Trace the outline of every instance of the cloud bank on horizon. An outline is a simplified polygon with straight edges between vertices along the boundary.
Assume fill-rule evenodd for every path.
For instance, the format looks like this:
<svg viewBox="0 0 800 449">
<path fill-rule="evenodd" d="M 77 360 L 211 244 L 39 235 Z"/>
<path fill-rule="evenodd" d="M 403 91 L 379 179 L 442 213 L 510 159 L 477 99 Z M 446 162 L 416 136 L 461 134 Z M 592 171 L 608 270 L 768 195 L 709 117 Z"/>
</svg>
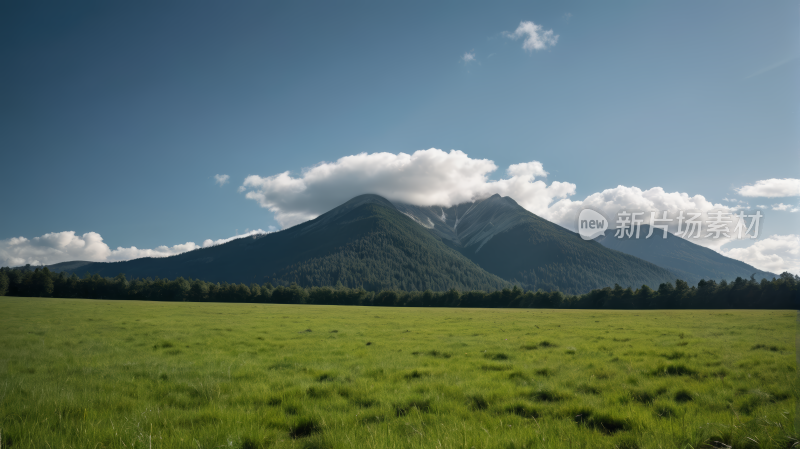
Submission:
<svg viewBox="0 0 800 449">
<path fill-rule="evenodd" d="M 239 238 L 268 233 L 261 228 L 228 238 L 215 240 L 207 239 L 200 246 L 192 242 L 170 246 L 160 246 L 153 249 L 140 249 L 134 246 L 126 248 L 120 247 L 113 250 L 104 242 L 100 233 L 90 232 L 78 235 L 73 231 L 67 231 L 51 233 L 29 239 L 22 237 L 0 240 L 0 266 L 22 266 L 28 264 L 35 266 L 52 264 L 69 261 L 115 262 L 147 257 L 168 257 L 201 248 L 205 248 L 225 243 Z"/>
<path fill-rule="evenodd" d="M 414 154 L 366 153 L 343 157 L 334 162 L 324 162 L 307 169 L 298 177 L 293 177 L 288 171 L 267 177 L 255 175 L 248 176 L 240 188 L 248 198 L 257 201 L 260 206 L 270 210 L 280 225 L 285 228 L 310 220 L 360 194 L 373 193 L 393 201 L 430 206 L 436 205 L 447 206 L 472 201 L 498 193 L 520 199 L 529 210 L 541 211 L 555 200 L 575 194 L 575 184 L 555 181 L 548 185 L 541 179 L 547 176 L 542 164 L 536 161 L 511 165 L 506 172 L 509 177 L 494 181 L 487 177 L 498 168 L 493 161 L 485 159 L 473 159 L 461 151 L 453 150 L 447 152 L 437 149 L 417 150 Z"/>
<path fill-rule="evenodd" d="M 751 246 L 744 248 L 735 248 L 719 251 L 725 256 L 745 262 L 757 268 L 779 274 L 785 271 L 800 275 L 800 235 L 791 234 L 789 235 L 773 235 L 767 238 L 757 241 Z"/>
</svg>

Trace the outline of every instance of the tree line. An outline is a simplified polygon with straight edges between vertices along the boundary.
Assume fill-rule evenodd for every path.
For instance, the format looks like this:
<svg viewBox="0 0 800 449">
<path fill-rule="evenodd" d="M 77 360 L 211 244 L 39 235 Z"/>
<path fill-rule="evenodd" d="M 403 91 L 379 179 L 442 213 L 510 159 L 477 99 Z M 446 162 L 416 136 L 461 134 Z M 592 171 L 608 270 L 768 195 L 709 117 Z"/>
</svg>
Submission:
<svg viewBox="0 0 800 449">
<path fill-rule="evenodd" d="M 363 288 L 350 288 L 339 285 L 332 287 L 275 286 L 271 285 L 214 283 L 180 277 L 172 280 L 144 278 L 127 279 L 123 273 L 111 278 L 88 273 L 81 279 L 76 274 L 55 273 L 46 268 L 26 267 L 17 268 L 0 268 L 0 296 L 76 298 L 128 300 L 258 303 L 424 307 L 540 308 L 601 309 L 797 309 L 800 302 L 800 277 L 786 272 L 771 280 L 738 279 L 729 283 L 702 280 L 694 287 L 681 280 L 671 283 L 662 283 L 656 291 L 645 285 L 637 289 L 623 288 L 618 285 L 595 290 L 581 295 L 567 295 L 559 291 L 525 291 L 518 286 L 490 292 L 480 291 L 409 291 L 391 290 L 369 291 Z"/>
</svg>

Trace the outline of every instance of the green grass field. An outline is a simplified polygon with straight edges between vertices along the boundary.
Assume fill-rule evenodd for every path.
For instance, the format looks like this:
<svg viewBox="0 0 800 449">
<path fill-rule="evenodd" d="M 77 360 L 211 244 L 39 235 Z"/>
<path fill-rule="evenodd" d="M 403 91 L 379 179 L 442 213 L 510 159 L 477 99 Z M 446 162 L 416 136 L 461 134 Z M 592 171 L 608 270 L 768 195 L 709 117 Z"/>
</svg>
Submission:
<svg viewBox="0 0 800 449">
<path fill-rule="evenodd" d="M 789 448 L 796 442 L 795 410 L 798 394 L 794 344 L 796 311 L 629 311 L 510 309 L 433 309 L 79 300 L 0 297 L 0 425 L 2 448 L 167 448 L 333 447 L 338 448 L 530 448 L 661 448 L 740 447 Z"/>
</svg>

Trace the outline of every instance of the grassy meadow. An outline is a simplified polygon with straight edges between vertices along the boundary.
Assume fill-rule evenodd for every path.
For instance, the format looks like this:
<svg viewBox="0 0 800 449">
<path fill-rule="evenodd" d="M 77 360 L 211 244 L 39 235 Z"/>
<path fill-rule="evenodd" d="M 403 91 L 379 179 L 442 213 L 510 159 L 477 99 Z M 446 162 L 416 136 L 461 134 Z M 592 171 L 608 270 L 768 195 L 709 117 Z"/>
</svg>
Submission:
<svg viewBox="0 0 800 449">
<path fill-rule="evenodd" d="M 798 435 L 794 426 L 798 393 L 795 354 L 795 311 L 643 311 L 398 308 L 255 304 L 178 303 L 2 297 L 0 301 L 0 427 L 2 448 L 260 448 L 607 448 L 794 447 Z"/>
</svg>

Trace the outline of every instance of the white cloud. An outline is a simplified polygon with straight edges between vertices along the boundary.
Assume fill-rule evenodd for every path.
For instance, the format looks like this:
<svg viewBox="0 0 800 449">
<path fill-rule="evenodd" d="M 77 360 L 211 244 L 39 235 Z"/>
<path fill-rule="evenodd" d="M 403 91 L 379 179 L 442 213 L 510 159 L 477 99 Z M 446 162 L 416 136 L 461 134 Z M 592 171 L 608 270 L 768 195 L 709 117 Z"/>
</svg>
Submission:
<svg viewBox="0 0 800 449">
<path fill-rule="evenodd" d="M 800 179 L 787 178 L 781 179 L 772 178 L 772 179 L 758 181 L 753 185 L 747 185 L 734 190 L 741 195 L 748 197 L 769 197 L 767 198 L 783 197 L 800 196 Z"/>
<path fill-rule="evenodd" d="M 127 248 L 119 247 L 111 252 L 109 256 L 105 259 L 92 261 L 107 262 L 122 261 L 147 257 L 152 257 L 157 258 L 162 257 L 166 257 L 179 254 L 201 248 L 193 242 L 187 242 L 183 244 L 179 244 L 169 247 L 164 245 L 151 249 L 139 249 L 134 246 Z M 55 262 L 44 262 L 46 264 L 57 263 Z M 69 260 L 81 260 L 79 259 L 66 259 Z"/>
<path fill-rule="evenodd" d="M 247 237 L 256 235 L 267 234 L 275 230 L 274 226 L 269 226 L 270 232 L 259 229 L 245 232 L 244 234 L 240 234 L 235 236 L 223 239 L 214 240 L 208 239 L 204 240 L 202 247 L 208 247 L 223 244 L 239 238 Z"/>
<path fill-rule="evenodd" d="M 474 52 L 475 51 L 471 52 L 467 52 L 462 56 L 462 60 L 466 63 L 468 63 L 476 60 L 476 56 Z"/>
<path fill-rule="evenodd" d="M 36 265 L 72 260 L 106 260 L 111 254 L 111 249 L 104 243 L 100 234 L 93 232 L 86 233 L 78 237 L 73 231 L 57 232 L 30 239 L 23 237 L 18 237 L 0 241 L 0 266 L 18 266 L 28 264 Z"/>
<path fill-rule="evenodd" d="M 495 181 L 489 179 L 488 175 L 498 169 L 492 160 L 473 159 L 457 149 L 449 152 L 433 149 L 416 151 L 412 154 L 366 153 L 343 157 L 334 162 L 324 162 L 303 171 L 300 176 L 294 177 L 287 172 L 265 177 L 253 175 L 246 178 L 242 187 L 247 191 L 246 196 L 273 212 L 280 225 L 286 227 L 310 220 L 360 194 L 374 193 L 393 201 L 398 201 L 419 205 L 436 205 L 447 206 L 475 200 L 497 193 L 515 198 L 524 207 L 536 211 L 546 210 L 553 201 L 574 194 L 575 184 L 554 181 L 550 185 L 534 178 L 547 176 L 540 162 L 533 162 L 511 165 L 507 171 L 508 177 Z"/>
<path fill-rule="evenodd" d="M 760 209 L 764 209 L 768 207 L 765 205 L 757 205 L 756 207 Z"/>
<path fill-rule="evenodd" d="M 745 248 L 736 248 L 720 251 L 724 255 L 747 263 L 759 269 L 779 274 L 786 271 L 800 276 L 800 235 L 791 234 L 789 235 L 773 235 L 767 238 L 760 240 Z"/>
<path fill-rule="evenodd" d="M 229 175 L 225 174 L 219 175 L 221 174 L 217 174 L 213 177 L 215 178 L 215 183 L 219 184 L 221 186 L 225 185 L 229 180 Z"/>
<path fill-rule="evenodd" d="M 541 50 L 556 45 L 559 36 L 554 34 L 553 30 L 543 31 L 543 27 L 530 21 L 522 21 L 516 30 L 512 33 L 504 31 L 503 35 L 509 38 L 516 40 L 522 37 L 526 37 L 523 43 L 523 49 L 530 51 L 537 50 Z"/>
<path fill-rule="evenodd" d="M 779 204 L 774 204 L 771 206 L 773 210 L 777 211 L 781 211 L 798 212 L 800 208 L 796 207 L 792 207 L 794 206 L 788 204 L 778 203 Z"/>
<path fill-rule="evenodd" d="M 170 246 L 161 246 L 151 249 L 140 249 L 134 246 L 127 248 L 119 247 L 113 251 L 104 241 L 100 234 L 94 232 L 90 232 L 77 236 L 73 230 L 55 233 L 50 233 L 30 239 L 23 237 L 18 237 L 0 241 L 0 266 L 47 265 L 68 261 L 74 261 L 78 260 L 100 262 L 122 261 L 144 257 L 166 257 L 197 249 L 201 247 L 192 242 Z M 204 241 L 202 247 L 206 247 L 228 242 L 235 239 L 260 234 L 268 233 L 260 229 L 225 239 L 215 240 L 208 239 Z"/>
<path fill-rule="evenodd" d="M 655 224 L 667 224 L 669 232 L 678 233 L 678 215 L 682 210 L 686 218 L 691 213 L 700 213 L 698 220 L 702 224 L 700 238 L 690 238 L 691 242 L 717 250 L 734 238 L 733 230 L 738 222 L 733 219 L 729 225 L 729 238 L 720 238 L 706 237 L 708 233 L 708 225 L 711 220 L 708 213 L 717 211 L 733 214 L 743 206 L 729 206 L 709 201 L 702 195 L 691 195 L 681 192 L 666 192 L 662 187 L 654 187 L 647 190 L 622 185 L 590 195 L 582 201 L 563 199 L 555 203 L 540 215 L 573 231 L 577 230 L 577 217 L 582 209 L 589 208 L 599 212 L 607 218 L 611 228 L 617 228 L 617 214 L 622 211 L 631 212 L 645 212 L 638 217 L 646 224 L 650 222 L 650 212 L 656 212 L 656 218 L 661 218 L 663 210 L 667 212 L 667 218 L 673 218 L 672 222 Z M 661 236 L 661 231 L 657 230 L 655 235 Z M 684 223 L 683 229 L 687 229 Z"/>
</svg>

